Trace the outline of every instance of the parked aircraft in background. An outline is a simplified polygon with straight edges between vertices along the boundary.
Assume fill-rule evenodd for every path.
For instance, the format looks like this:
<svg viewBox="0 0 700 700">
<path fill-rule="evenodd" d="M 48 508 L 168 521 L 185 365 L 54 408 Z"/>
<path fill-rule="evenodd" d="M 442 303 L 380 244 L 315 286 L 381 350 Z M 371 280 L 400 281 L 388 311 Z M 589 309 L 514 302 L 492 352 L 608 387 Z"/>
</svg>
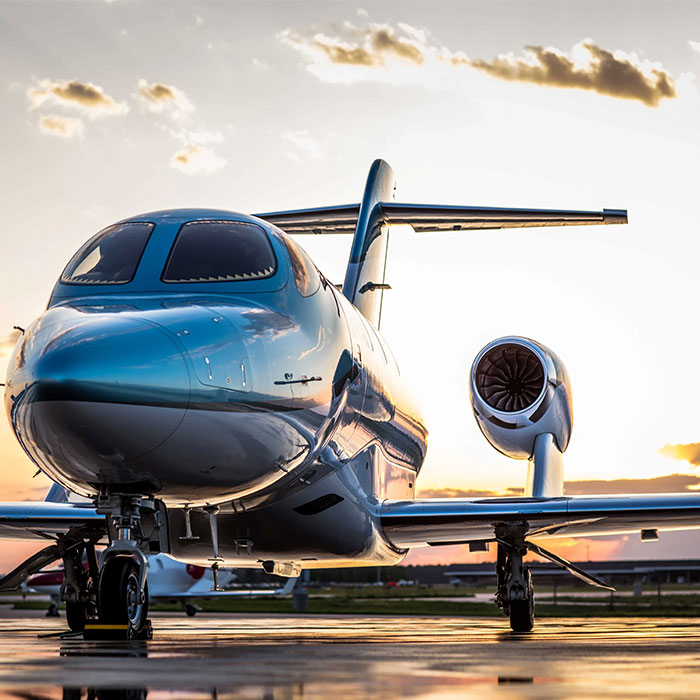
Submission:
<svg viewBox="0 0 700 700">
<path fill-rule="evenodd" d="M 416 483 L 427 449 L 427 430 L 380 332 L 388 233 L 391 224 L 410 224 L 418 232 L 540 226 L 626 224 L 625 210 L 591 212 L 404 204 L 393 201 L 395 185 L 392 169 L 381 159 L 373 163 L 360 204 L 253 215 L 199 208 L 162 211 L 131 217 L 100 231 L 75 254 L 57 282 L 47 308 L 23 333 L 10 360 L 5 395 L 6 409 L 15 434 L 31 460 L 54 481 L 89 499 L 90 503 L 0 503 L 0 537 L 55 540 L 0 582 L 0 588 L 11 588 L 59 556 L 67 572 L 60 596 L 71 609 L 71 628 L 80 629 L 95 616 L 105 625 L 122 625 L 134 636 L 145 630 L 147 555 L 162 552 L 204 566 L 261 567 L 271 573 L 296 577 L 305 568 L 393 565 L 401 561 L 410 547 L 464 543 L 475 549 L 497 543 L 497 600 L 517 632 L 533 628 L 533 585 L 523 558 L 529 550 L 560 564 L 594 585 L 606 585 L 532 542 L 531 537 L 599 535 L 637 531 L 644 538 L 658 537 L 658 529 L 700 528 L 700 494 L 564 497 L 562 461 L 573 428 L 570 383 L 562 361 L 542 344 L 519 336 L 494 340 L 477 355 L 470 376 L 472 404 L 480 429 L 495 448 L 512 457 L 530 461 L 524 498 L 415 499 Z M 290 234 L 354 234 L 342 293 L 329 283 Z M 108 543 L 98 562 L 94 546 Z"/>
<path fill-rule="evenodd" d="M 182 563 L 165 554 L 147 555 L 148 565 L 148 604 L 182 603 L 184 612 L 191 617 L 199 610 L 195 601 L 219 597 L 268 597 L 290 594 L 296 582 L 294 578 L 287 579 L 285 586 L 280 588 L 250 589 L 234 589 L 228 588 L 236 579 L 235 573 L 230 569 L 219 569 L 218 574 L 218 589 L 215 588 L 214 576 L 212 570 L 196 565 Z M 49 616 L 58 616 L 58 606 L 65 577 L 64 569 L 60 567 L 41 571 L 28 577 L 22 585 L 22 590 L 50 596 L 50 601 Z"/>
</svg>

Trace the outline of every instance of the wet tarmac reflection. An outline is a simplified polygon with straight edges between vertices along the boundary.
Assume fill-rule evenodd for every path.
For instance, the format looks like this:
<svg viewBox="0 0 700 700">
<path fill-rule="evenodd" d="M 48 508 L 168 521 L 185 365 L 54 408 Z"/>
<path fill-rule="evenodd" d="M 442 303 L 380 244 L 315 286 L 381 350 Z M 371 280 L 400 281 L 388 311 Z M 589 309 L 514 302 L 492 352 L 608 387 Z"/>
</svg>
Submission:
<svg viewBox="0 0 700 700">
<path fill-rule="evenodd" d="M 504 619 L 262 615 L 201 615 L 192 619 L 173 614 L 154 615 L 155 638 L 147 642 L 90 642 L 77 638 L 40 638 L 36 635 L 49 632 L 62 622 L 41 617 L 3 617 L 0 609 L 0 698 L 31 700 L 163 699 L 182 698 L 297 700 L 383 698 L 413 698 L 417 700 L 445 700 L 449 698 L 597 698 L 696 697 L 700 681 L 700 621 L 696 619 L 577 619 L 541 620 L 532 635 L 514 635 L 506 631 Z"/>
</svg>

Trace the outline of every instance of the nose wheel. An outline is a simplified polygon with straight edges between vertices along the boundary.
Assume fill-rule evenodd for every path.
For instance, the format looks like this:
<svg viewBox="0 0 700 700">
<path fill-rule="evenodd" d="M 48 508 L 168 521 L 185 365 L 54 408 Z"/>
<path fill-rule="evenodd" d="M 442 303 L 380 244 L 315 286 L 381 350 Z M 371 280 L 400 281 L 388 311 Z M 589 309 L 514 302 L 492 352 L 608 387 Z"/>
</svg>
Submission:
<svg viewBox="0 0 700 700">
<path fill-rule="evenodd" d="M 111 557 L 104 565 L 100 573 L 98 589 L 98 595 L 99 617 L 102 624 L 109 625 L 126 625 L 128 629 L 128 637 L 132 638 L 140 636 L 147 626 L 148 605 L 148 591 L 147 582 L 144 582 L 144 587 L 141 591 L 138 565 L 131 557 L 124 555 Z"/>
</svg>

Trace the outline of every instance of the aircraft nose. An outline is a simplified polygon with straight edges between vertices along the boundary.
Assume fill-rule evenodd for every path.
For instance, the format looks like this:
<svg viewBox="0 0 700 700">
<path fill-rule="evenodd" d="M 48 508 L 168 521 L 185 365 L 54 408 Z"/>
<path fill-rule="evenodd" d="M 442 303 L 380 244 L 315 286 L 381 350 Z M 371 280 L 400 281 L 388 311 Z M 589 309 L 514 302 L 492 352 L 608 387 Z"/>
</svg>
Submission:
<svg viewBox="0 0 700 700">
<path fill-rule="evenodd" d="M 129 473 L 128 461 L 146 454 L 168 439 L 180 424 L 187 409 L 190 390 L 189 375 L 185 359 L 168 331 L 141 319 L 110 314 L 85 315 L 81 318 L 71 317 L 58 323 L 41 323 L 22 341 L 11 386 L 16 406 L 11 412 L 12 422 L 19 437 L 35 459 L 51 473 L 54 469 L 85 482 L 104 482 L 107 473 L 119 480 L 138 481 L 142 478 Z"/>
</svg>

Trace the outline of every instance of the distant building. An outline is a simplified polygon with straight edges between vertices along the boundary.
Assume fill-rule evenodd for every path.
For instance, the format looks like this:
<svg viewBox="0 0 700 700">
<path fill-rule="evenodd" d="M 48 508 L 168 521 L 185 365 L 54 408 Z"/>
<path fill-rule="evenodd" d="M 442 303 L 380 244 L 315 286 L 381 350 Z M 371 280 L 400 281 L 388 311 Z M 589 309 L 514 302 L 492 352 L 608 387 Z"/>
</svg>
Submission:
<svg viewBox="0 0 700 700">
<path fill-rule="evenodd" d="M 574 562 L 577 567 L 610 583 L 626 584 L 643 583 L 700 583 L 700 560 L 631 560 L 625 561 Z M 489 579 L 496 579 L 494 562 L 473 564 L 454 564 L 445 568 L 444 575 L 454 585 L 474 584 Z M 550 562 L 529 562 L 530 569 L 536 580 L 543 583 L 564 582 L 568 584 L 575 582 L 585 585 L 565 570 Z"/>
</svg>

